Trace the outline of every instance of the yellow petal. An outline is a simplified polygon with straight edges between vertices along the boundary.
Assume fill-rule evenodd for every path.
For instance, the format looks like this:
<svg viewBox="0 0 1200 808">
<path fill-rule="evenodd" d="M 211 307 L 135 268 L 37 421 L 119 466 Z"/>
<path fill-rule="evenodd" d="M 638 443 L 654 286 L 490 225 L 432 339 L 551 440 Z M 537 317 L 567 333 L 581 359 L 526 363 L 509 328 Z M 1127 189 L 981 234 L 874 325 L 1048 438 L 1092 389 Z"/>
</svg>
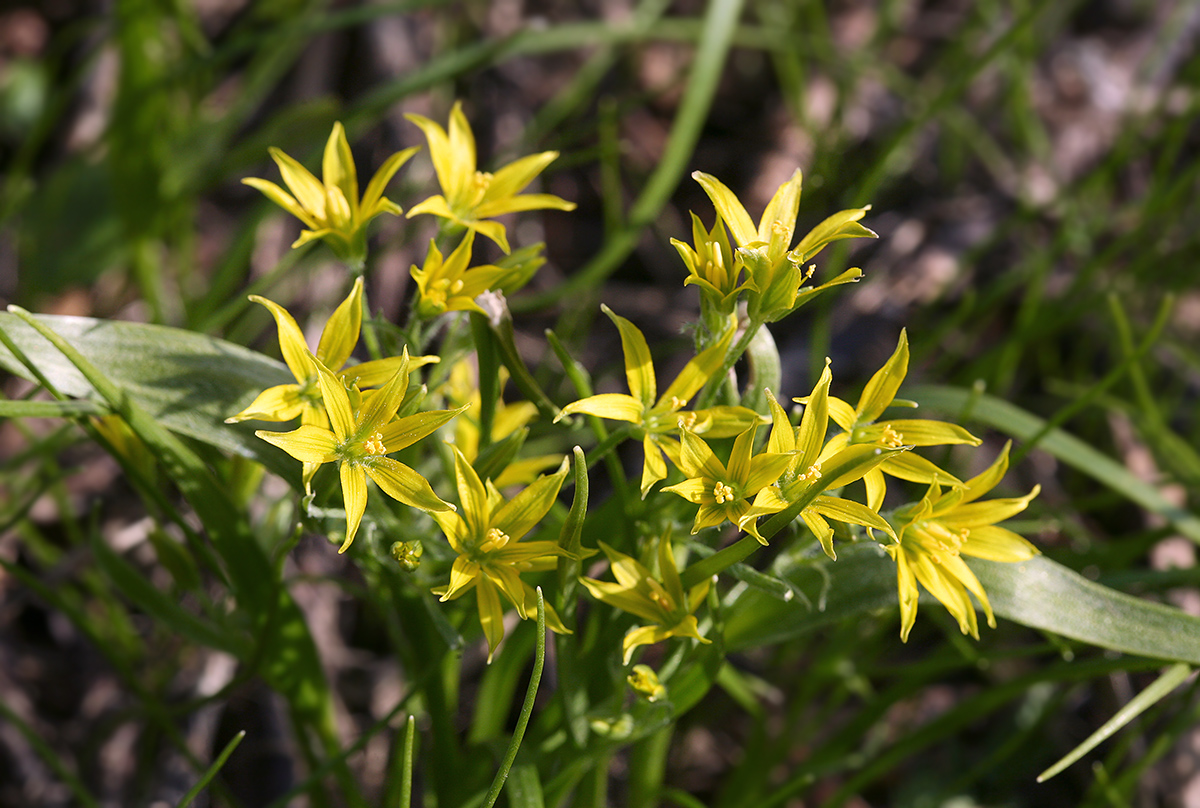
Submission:
<svg viewBox="0 0 1200 808">
<path fill-rule="evenodd" d="M 264 306 L 270 311 L 276 322 L 282 356 L 297 381 L 303 384 L 311 377 L 313 370 L 308 358 L 308 348 L 301 330 L 292 316 L 279 304 L 257 295 L 250 295 L 249 299 Z"/>
<path fill-rule="evenodd" d="M 576 209 L 576 204 L 563 199 L 554 194 L 527 194 L 486 202 L 478 206 L 474 212 L 477 217 L 483 219 L 521 211 L 549 209 L 568 211 Z"/>
<path fill-rule="evenodd" d="M 655 374 L 648 345 L 641 331 L 630 321 L 616 314 L 608 306 L 601 304 L 602 310 L 618 328 L 620 335 L 624 357 L 627 380 L 632 397 L 639 400 L 645 409 L 650 409 L 657 394 Z"/>
<path fill-rule="evenodd" d="M 449 162 L 450 166 L 447 179 L 443 181 L 442 188 L 454 206 L 462 203 L 473 196 L 477 162 L 475 142 L 471 128 L 463 111 L 461 101 L 454 104 L 450 114 L 448 133 Z"/>
<path fill-rule="evenodd" d="M 358 196 L 357 176 L 352 154 L 342 124 L 336 121 L 324 149 L 322 172 L 323 183 L 327 188 L 334 187 L 340 190 L 343 201 L 348 201 L 350 205 L 356 204 Z M 346 210 L 348 220 L 350 217 L 350 209 Z"/>
<path fill-rule="evenodd" d="M 751 218 L 733 192 L 716 178 L 696 170 L 691 175 L 702 187 L 713 203 L 717 212 L 727 224 L 737 244 L 743 246 L 750 244 L 758 239 L 758 234 Z"/>
<path fill-rule="evenodd" d="M 503 612 L 497 591 L 494 585 L 487 576 L 481 575 L 477 580 L 477 590 L 478 610 L 481 624 L 488 646 L 488 664 L 491 662 L 496 648 L 502 640 L 504 635 L 503 620 Z"/>
<path fill-rule="evenodd" d="M 402 361 L 396 372 L 387 385 L 365 399 L 358 416 L 355 431 L 360 434 L 370 434 L 388 424 L 395 416 L 408 388 L 408 362 Z M 397 451 L 399 447 L 393 448 L 384 442 L 388 452 Z M 407 348 L 405 348 L 403 358 L 407 358 Z"/>
<path fill-rule="evenodd" d="M 450 574 L 450 582 L 440 596 L 440 601 L 445 602 L 456 598 L 475 584 L 480 576 L 480 569 L 478 564 L 470 560 L 464 555 L 460 555 L 454 561 Z"/>
<path fill-rule="evenodd" d="M 447 134 L 440 125 L 423 116 L 415 114 L 405 114 L 406 119 L 415 124 L 421 128 L 429 144 L 431 158 L 441 187 L 445 193 L 450 194 L 455 174 L 454 163 L 457 157 L 452 152 Z M 408 217 L 414 216 L 413 210 L 409 209 Z"/>
<path fill-rule="evenodd" d="M 675 400 L 687 403 L 722 366 L 731 345 L 735 329 L 729 327 L 719 341 L 703 351 L 687 363 L 684 368 L 659 399 L 654 409 L 671 409 Z"/>
<path fill-rule="evenodd" d="M 897 347 L 893 354 L 880 370 L 873 375 L 864 389 L 856 408 L 858 424 L 873 423 L 892 402 L 899 387 L 907 373 L 909 354 L 906 331 L 902 329 Z"/>
<path fill-rule="evenodd" d="M 364 513 L 367 500 L 366 476 L 362 468 L 354 463 L 343 462 L 338 465 L 347 523 L 347 533 L 343 544 L 338 553 L 344 552 L 350 546 L 354 539 Z"/>
<path fill-rule="evenodd" d="M 789 247 L 798 213 L 802 183 L 802 172 L 797 168 L 788 181 L 779 187 L 768 204 L 760 221 L 756 240 L 770 243 L 770 256 L 775 260 Z"/>
<path fill-rule="evenodd" d="M 366 472 L 385 494 L 409 506 L 431 512 L 454 510 L 454 506 L 441 500 L 433 491 L 427 480 L 415 471 L 402 463 L 386 457 L 376 457 L 366 467 Z"/>
<path fill-rule="evenodd" d="M 280 150 L 272 147 L 269 152 L 279 168 L 284 181 L 300 205 L 307 210 L 315 223 L 320 224 L 326 222 L 325 199 L 325 187 L 306 168 L 293 158 Z"/>
<path fill-rule="evenodd" d="M 599 394 L 569 404 L 561 410 L 555 421 L 573 414 L 584 414 L 639 424 L 642 420 L 644 411 L 642 403 L 632 396 L 621 394 Z"/>
<path fill-rule="evenodd" d="M 541 477 L 518 494 L 495 513 L 492 520 L 492 525 L 510 536 L 511 541 L 518 541 L 544 517 L 553 505 L 568 470 L 566 462 L 555 474 Z"/>
<path fill-rule="evenodd" d="M 489 202 L 509 198 L 519 193 L 554 160 L 560 155 L 558 151 L 548 151 L 521 158 L 496 171 L 483 197 L 481 208 Z M 486 217 L 494 214 L 480 214 Z"/>
<path fill-rule="evenodd" d="M 399 215 L 401 211 L 399 207 L 382 197 L 387 185 L 398 170 L 414 154 L 419 151 L 419 147 L 411 147 L 392 155 L 384 162 L 371 178 L 365 191 L 362 200 L 361 214 L 364 221 L 368 220 L 379 213 L 386 211 Z"/>
<path fill-rule="evenodd" d="M 634 628 L 627 632 L 623 641 L 623 664 L 628 665 L 632 658 L 633 652 L 638 646 L 652 644 L 668 639 L 671 635 L 670 630 L 659 626 L 645 626 Z"/>
<path fill-rule="evenodd" d="M 348 394 L 340 379 L 336 377 L 326 368 L 313 358 L 312 366 L 316 368 L 319 386 L 332 429 L 338 440 L 344 442 L 356 432 L 356 425 Z"/>
<path fill-rule="evenodd" d="M 726 470 L 706 443 L 688 430 L 681 430 L 681 442 L 682 448 L 680 459 L 682 470 L 691 477 L 703 478 L 711 482 L 719 481 L 725 483 L 727 476 Z"/>
<path fill-rule="evenodd" d="M 899 419 L 881 422 L 875 426 L 864 428 L 855 437 L 856 442 L 864 442 L 882 434 L 885 428 L 889 427 L 897 434 L 904 445 L 921 446 L 931 446 L 957 444 L 980 445 L 982 441 L 957 424 L 939 421 L 922 419 Z"/>
<path fill-rule="evenodd" d="M 666 478 L 668 471 L 661 449 L 648 433 L 643 439 L 644 462 L 640 486 L 642 500 L 645 499 L 652 486 L 659 481 Z"/>
<path fill-rule="evenodd" d="M 225 419 L 225 423 L 231 424 L 249 420 L 258 420 L 278 422 L 291 420 L 301 414 L 305 404 L 299 395 L 299 386 L 295 384 L 276 385 L 261 392 L 250 405 L 237 414 Z"/>
<path fill-rule="evenodd" d="M 330 430 L 310 425 L 302 425 L 296 430 L 284 433 L 259 430 L 255 431 L 256 436 L 282 449 L 296 459 L 306 463 L 318 464 L 331 461 L 337 444 L 336 438 Z"/>
<path fill-rule="evenodd" d="M 971 529 L 968 537 L 960 549 L 961 554 L 1001 562 L 1017 562 L 1027 560 L 1040 553 L 1036 547 L 1019 535 L 1005 528 L 994 526 L 984 526 Z"/>
<path fill-rule="evenodd" d="M 713 482 L 700 478 L 691 478 L 680 483 L 662 488 L 662 491 L 676 494 L 694 504 L 701 504 L 714 502 L 713 490 Z"/>
<path fill-rule="evenodd" d="M 347 297 L 337 308 L 327 322 L 321 336 L 316 355 L 321 362 L 331 369 L 338 370 L 347 362 L 358 341 L 361 329 L 363 281 L 361 275 L 355 281 L 351 291 Z"/>
<path fill-rule="evenodd" d="M 828 392 L 831 381 L 830 361 L 827 357 L 825 366 L 817 383 L 807 401 L 796 436 L 797 463 L 802 471 L 818 461 L 827 434 L 830 406 Z"/>
<path fill-rule="evenodd" d="M 857 222 L 868 213 L 869 207 L 844 210 L 829 216 L 806 235 L 792 252 L 795 262 L 803 264 L 820 252 L 826 245 L 836 240 L 850 238 L 877 238 L 877 234 Z"/>
<path fill-rule="evenodd" d="M 257 178 L 243 178 L 242 183 L 260 191 L 272 201 L 299 219 L 309 228 L 319 229 L 320 225 L 315 218 L 306 210 L 289 194 L 273 182 Z"/>
</svg>

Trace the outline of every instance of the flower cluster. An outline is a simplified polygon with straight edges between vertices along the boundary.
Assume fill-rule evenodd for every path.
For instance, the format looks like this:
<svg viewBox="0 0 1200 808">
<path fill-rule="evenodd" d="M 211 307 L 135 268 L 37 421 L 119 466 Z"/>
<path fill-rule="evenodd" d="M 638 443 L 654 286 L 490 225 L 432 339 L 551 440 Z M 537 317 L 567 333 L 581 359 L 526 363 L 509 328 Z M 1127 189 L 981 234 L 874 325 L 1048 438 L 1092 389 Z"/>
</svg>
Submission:
<svg viewBox="0 0 1200 808">
<path fill-rule="evenodd" d="M 791 313 L 815 295 L 862 276 L 855 268 L 813 287 L 811 259 L 835 240 L 876 236 L 861 223 L 869 208 L 841 210 L 795 241 L 802 179 L 798 171 L 776 191 L 757 224 L 731 190 L 711 175 L 693 173 L 717 212 L 711 228 L 692 213 L 692 245 L 672 240 L 701 299 L 695 354 L 661 392 L 648 341 L 635 323 L 602 306 L 620 336 L 627 393 L 595 393 L 579 382 L 580 398 L 560 408 L 554 424 L 582 414 L 622 423 L 605 452 L 629 437 L 641 444 L 640 500 L 624 503 L 630 523 L 599 542 L 615 581 L 579 575 L 586 593 L 636 618 L 621 642 L 625 665 L 641 647 L 676 637 L 710 643 L 703 614 L 717 573 L 734 561 L 689 571 L 685 560 L 705 539 L 744 532 L 737 561 L 793 525 L 806 531 L 830 559 L 836 559 L 835 537 L 878 540 L 896 564 L 903 639 L 915 621 L 919 583 L 943 603 L 965 633 L 979 634 L 972 594 L 994 625 L 987 595 L 961 556 L 1018 562 L 1037 552 L 1029 542 L 995 524 L 1022 511 L 1039 491 L 1014 499 L 980 500 L 1005 475 L 1007 448 L 986 472 L 964 482 L 916 451 L 928 446 L 979 446 L 981 440 L 956 423 L 894 416 L 897 408 L 917 406 L 896 397 L 909 369 L 907 333 L 853 404 L 833 395 L 829 360 L 809 395 L 792 400 L 801 407 L 797 421 L 769 390 L 739 384 L 735 367 L 762 327 Z M 431 214 L 442 221 L 421 266 L 411 267 L 415 290 L 410 327 L 388 331 L 393 350 L 382 350 L 380 320 L 371 321 L 370 360 L 354 361 L 367 310 L 361 274 L 326 324 L 314 352 L 283 305 L 252 295 L 274 318 L 284 361 L 296 381 L 266 389 L 227 422 L 300 420 L 294 431 L 254 433 L 302 462 L 302 482 L 312 502 L 315 475 L 327 463 L 337 467 L 347 528 L 340 549 L 349 548 L 366 517 L 369 480 L 394 501 L 427 513 L 445 535 L 449 547 L 425 555 L 423 543 L 407 535 L 389 545 L 397 565 L 415 576 L 424 561 L 448 566 L 448 581 L 432 590 L 445 603 L 473 591 L 490 662 L 503 638 L 505 603 L 523 620 L 537 612 L 537 595 L 525 577 L 553 569 L 575 581 L 581 560 L 593 552 L 546 532 L 570 466 L 559 453 L 519 456 L 532 428 L 555 449 L 562 430 L 535 421 L 549 400 L 505 402 L 503 391 L 511 376 L 527 391 L 538 384 L 514 349 L 497 359 L 502 338 L 481 302 L 484 293 L 513 293 L 542 263 L 538 247 L 512 251 L 500 215 L 539 209 L 569 210 L 575 206 L 553 195 L 520 193 L 558 156 L 552 150 L 521 158 L 491 174 L 478 170 L 473 135 L 460 105 L 454 104 L 447 129 L 420 115 L 407 116 L 427 138 L 441 192 L 409 208 L 407 215 Z M 365 266 L 367 223 L 382 213 L 401 214 L 401 208 L 383 196 L 386 185 L 416 149 L 401 151 L 384 162 L 361 197 L 345 132 L 336 124 L 326 145 L 321 182 L 285 153 L 270 151 L 291 193 L 266 180 L 246 180 L 305 224 L 297 246 L 319 238 L 356 271 Z M 440 351 L 447 364 L 424 386 L 411 372 L 442 357 L 409 355 L 423 350 L 420 323 L 470 312 L 474 358 L 450 328 Z M 453 421 L 448 450 L 422 464 L 409 448 Z M 888 478 L 926 486 L 922 499 L 887 512 Z M 653 701 L 668 692 L 647 666 L 638 666 L 629 682 Z M 473 264 L 476 233 L 493 242 L 505 255 L 491 264 Z M 547 602 L 545 624 L 560 634 L 572 633 L 567 621 Z M 434 492 L 440 476 L 454 481 L 456 506 Z M 673 545 L 672 529 L 689 523 L 693 540 Z M 423 473 L 393 456 L 402 451 Z"/>
</svg>

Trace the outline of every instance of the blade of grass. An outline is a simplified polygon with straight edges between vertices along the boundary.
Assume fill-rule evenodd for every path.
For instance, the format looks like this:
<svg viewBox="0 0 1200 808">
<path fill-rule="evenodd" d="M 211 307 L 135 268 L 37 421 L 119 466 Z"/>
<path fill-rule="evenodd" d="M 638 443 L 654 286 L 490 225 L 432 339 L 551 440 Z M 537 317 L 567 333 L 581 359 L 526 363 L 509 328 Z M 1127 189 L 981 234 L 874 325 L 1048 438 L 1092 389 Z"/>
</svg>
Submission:
<svg viewBox="0 0 1200 808">
<path fill-rule="evenodd" d="M 1191 675 L 1192 669 L 1184 664 L 1178 663 L 1168 668 L 1156 681 L 1136 696 L 1103 725 L 1074 749 L 1053 765 L 1038 775 L 1037 782 L 1041 783 L 1053 777 L 1077 761 L 1085 754 L 1108 738 L 1154 704 L 1164 698 Z"/>
<path fill-rule="evenodd" d="M 177 804 L 175 808 L 187 808 L 217 774 L 234 751 L 244 738 L 246 734 L 246 730 L 241 730 L 229 741 L 212 765 L 207 769 L 200 779 Z"/>
</svg>

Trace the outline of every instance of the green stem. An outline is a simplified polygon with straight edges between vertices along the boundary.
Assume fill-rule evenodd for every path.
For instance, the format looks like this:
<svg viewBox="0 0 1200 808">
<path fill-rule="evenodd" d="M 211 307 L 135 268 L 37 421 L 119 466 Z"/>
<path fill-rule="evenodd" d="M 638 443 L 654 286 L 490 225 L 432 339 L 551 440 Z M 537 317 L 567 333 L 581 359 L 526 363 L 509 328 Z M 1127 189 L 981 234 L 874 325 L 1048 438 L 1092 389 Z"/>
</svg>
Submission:
<svg viewBox="0 0 1200 808">
<path fill-rule="evenodd" d="M 694 409 L 703 409 L 713 406 L 717 394 L 725 383 L 729 373 L 743 353 L 747 350 L 763 323 L 761 320 L 754 320 L 749 323 L 741 336 L 727 355 L 719 371 L 712 376 L 702 393 Z"/>
<path fill-rule="evenodd" d="M 511 741 L 484 802 L 484 808 L 493 808 L 515 759 L 531 716 L 544 665 L 546 640 L 545 607 L 544 598 L 541 588 L 537 586 L 537 632 L 534 663 L 526 695 Z"/>
</svg>

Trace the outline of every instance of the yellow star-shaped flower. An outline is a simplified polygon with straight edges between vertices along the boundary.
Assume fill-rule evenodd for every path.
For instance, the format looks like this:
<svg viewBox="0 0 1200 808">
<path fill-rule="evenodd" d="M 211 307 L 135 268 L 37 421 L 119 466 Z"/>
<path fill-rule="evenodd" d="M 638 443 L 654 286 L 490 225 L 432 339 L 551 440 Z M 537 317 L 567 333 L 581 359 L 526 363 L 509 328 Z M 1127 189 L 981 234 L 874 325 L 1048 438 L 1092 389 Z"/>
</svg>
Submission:
<svg viewBox="0 0 1200 808">
<path fill-rule="evenodd" d="M 300 163 L 274 146 L 269 151 L 291 193 L 272 182 L 257 178 L 245 178 L 241 182 L 259 190 L 270 199 L 301 220 L 307 227 L 293 244 L 293 249 L 318 238 L 324 240 L 340 259 L 357 268 L 362 266 L 366 255 L 365 231 L 368 223 L 382 213 L 402 214 L 401 208 L 383 196 L 384 190 L 396 172 L 419 148 L 413 147 L 394 154 L 386 160 L 370 180 L 363 196 L 359 198 L 357 173 L 343 126 L 339 121 L 334 126 L 326 145 L 323 160 L 323 179 L 319 180 Z"/>
<path fill-rule="evenodd" d="M 944 605 L 958 623 L 962 632 L 978 639 L 977 615 L 967 592 L 974 595 L 984 610 L 989 627 L 996 627 L 995 619 L 985 591 L 974 574 L 961 558 L 965 555 L 1001 562 L 1016 562 L 1029 559 L 1039 552 L 1031 543 L 1015 533 L 996 524 L 1023 511 L 1040 490 L 1038 485 L 1025 497 L 976 501 L 999 483 L 1008 467 L 1008 443 L 992 466 L 960 487 L 956 487 L 943 494 L 937 482 L 933 482 L 921 501 L 901 509 L 894 516 L 898 541 L 884 547 L 896 562 L 901 619 L 901 637 L 905 642 L 915 621 L 918 604 L 918 582 Z"/>
<path fill-rule="evenodd" d="M 644 463 L 641 481 L 641 491 L 643 499 L 654 484 L 668 476 L 664 453 L 677 463 L 679 444 L 669 436 L 677 433 L 681 427 L 714 438 L 735 436 L 761 417 L 746 407 L 721 406 L 695 411 L 683 411 L 686 405 L 721 366 L 733 340 L 734 328 L 727 328 L 721 339 L 689 361 L 663 394 L 657 397 L 657 382 L 648 345 L 643 334 L 633 323 L 602 306 L 604 312 L 618 328 L 621 339 L 629 394 L 598 394 L 571 403 L 562 409 L 556 420 L 579 413 L 632 423 L 639 427 L 643 438 Z"/>
<path fill-rule="evenodd" d="M 501 592 L 515 607 L 522 620 L 536 612 L 537 593 L 519 577 L 523 571 L 542 571 L 554 568 L 558 556 L 572 556 L 555 541 L 542 540 L 522 542 L 522 538 L 543 519 L 553 505 L 569 467 L 565 461 L 555 474 L 541 476 L 509 501 L 505 500 L 490 480 L 485 484 L 461 452 L 455 447 L 455 471 L 461 511 L 432 513 L 458 556 L 453 565 L 449 585 L 433 590 L 443 602 L 460 597 L 472 588 L 476 589 L 479 618 L 488 644 L 489 663 L 504 634 Z M 547 626 L 557 633 L 572 633 L 562 623 L 555 610 L 547 603 L 545 607 Z"/>
<path fill-rule="evenodd" d="M 558 151 L 549 151 L 521 158 L 493 173 L 477 171 L 475 139 L 460 103 L 456 102 L 450 114 L 448 131 L 435 122 L 421 115 L 410 114 L 406 117 L 421 128 L 427 138 L 434 166 L 442 191 L 410 209 L 406 215 L 432 214 L 490 238 L 506 253 L 510 252 L 504 225 L 487 220 L 507 213 L 539 209 L 574 210 L 575 204 L 549 194 L 520 194 L 558 155 Z"/>
<path fill-rule="evenodd" d="M 698 623 L 694 613 L 705 598 L 711 585 L 711 578 L 706 578 L 685 592 L 675 560 L 669 535 L 664 535 L 659 542 L 657 556 L 659 571 L 658 577 L 635 559 L 599 542 L 608 559 L 616 582 L 607 582 L 585 577 L 580 580 L 593 596 L 606 603 L 636 616 L 649 623 L 629 630 L 623 640 L 624 664 L 628 664 L 637 646 L 656 643 L 671 637 L 691 637 L 706 645 L 711 642 L 699 633 Z"/>
<path fill-rule="evenodd" d="M 364 396 L 354 387 L 349 390 L 331 371 L 310 355 L 331 427 L 306 424 L 291 432 L 283 433 L 258 430 L 256 436 L 282 449 L 305 464 L 338 463 L 347 522 L 347 533 L 339 552 L 344 552 L 354 540 L 366 508 L 368 476 L 387 495 L 407 505 L 429 512 L 454 511 L 454 506 L 442 501 L 433 491 L 428 481 L 414 470 L 386 455 L 402 450 L 432 433 L 459 413 L 461 409 L 424 412 L 396 419 L 396 414 L 408 388 L 408 358 L 406 349 L 402 364 L 386 387 Z"/>
</svg>

